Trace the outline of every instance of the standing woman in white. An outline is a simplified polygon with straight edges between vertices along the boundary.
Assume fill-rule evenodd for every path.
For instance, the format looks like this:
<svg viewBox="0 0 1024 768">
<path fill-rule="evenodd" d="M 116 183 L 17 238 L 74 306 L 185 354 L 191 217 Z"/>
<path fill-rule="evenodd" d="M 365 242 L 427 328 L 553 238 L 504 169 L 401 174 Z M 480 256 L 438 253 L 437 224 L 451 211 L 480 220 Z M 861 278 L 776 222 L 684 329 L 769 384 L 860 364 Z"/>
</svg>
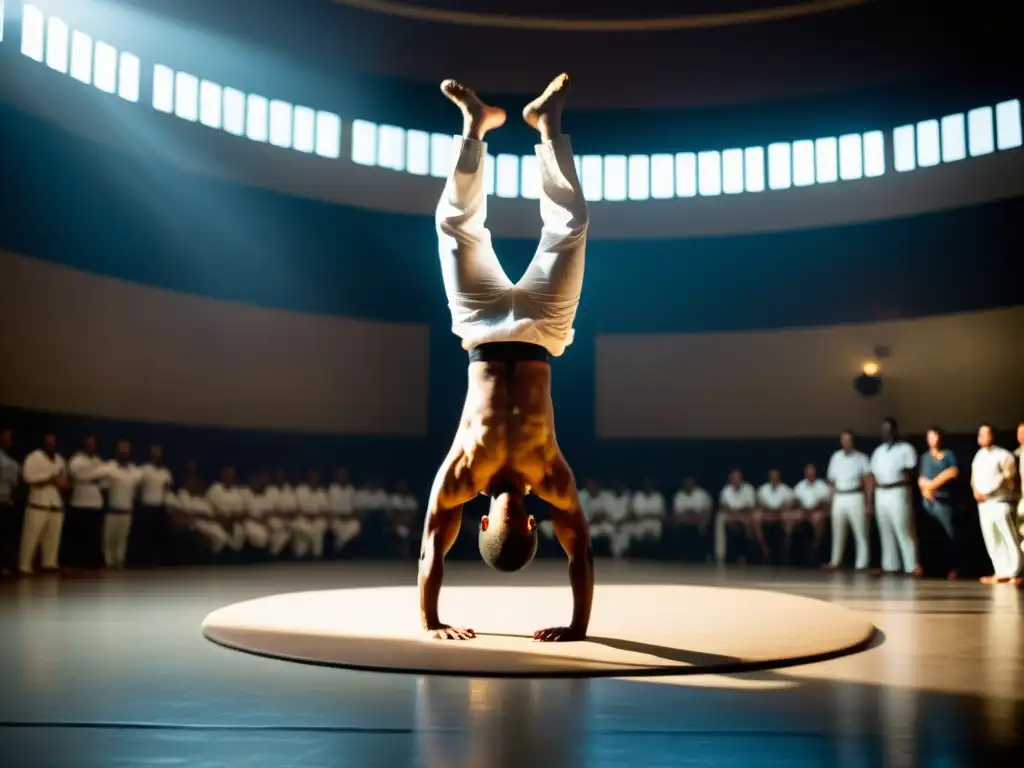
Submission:
<svg viewBox="0 0 1024 768">
<path fill-rule="evenodd" d="M 980 579 L 984 583 L 1007 583 L 1020 584 L 1022 555 L 1017 531 L 1013 518 L 1012 498 L 1015 470 L 1014 457 L 1010 452 L 993 444 L 992 426 L 986 424 L 979 427 L 978 438 L 979 449 L 972 463 L 971 485 L 974 497 L 978 505 L 979 517 L 983 538 L 996 574 Z"/>
<path fill-rule="evenodd" d="M 42 448 L 33 452 L 26 458 L 22 472 L 24 481 L 29 487 L 19 553 L 19 570 L 22 575 L 32 575 L 36 555 L 41 546 L 43 571 L 56 572 L 59 568 L 58 562 L 64 519 L 64 505 L 62 492 L 68 488 L 69 482 L 65 460 L 56 451 L 57 445 L 56 434 L 44 434 Z"/>
<path fill-rule="evenodd" d="M 897 573 L 901 571 L 920 579 L 924 574 L 918 562 L 916 537 L 913 518 L 912 491 L 912 475 L 918 465 L 918 457 L 913 447 L 901 439 L 895 419 L 888 418 L 883 421 L 881 433 L 882 444 L 873 452 L 871 459 L 871 471 L 874 487 L 875 512 L 879 530 L 882 553 L 882 570 L 887 573 Z"/>
<path fill-rule="evenodd" d="M 870 564 L 869 516 L 867 510 L 867 499 L 870 489 L 871 467 L 867 455 L 855 450 L 853 432 L 845 431 L 840 434 L 841 449 L 832 455 L 827 470 L 827 477 L 832 493 L 831 507 L 832 553 L 830 563 L 825 566 L 825 570 L 839 570 L 845 552 L 847 528 L 852 529 L 856 550 L 855 569 L 866 570 Z"/>
</svg>

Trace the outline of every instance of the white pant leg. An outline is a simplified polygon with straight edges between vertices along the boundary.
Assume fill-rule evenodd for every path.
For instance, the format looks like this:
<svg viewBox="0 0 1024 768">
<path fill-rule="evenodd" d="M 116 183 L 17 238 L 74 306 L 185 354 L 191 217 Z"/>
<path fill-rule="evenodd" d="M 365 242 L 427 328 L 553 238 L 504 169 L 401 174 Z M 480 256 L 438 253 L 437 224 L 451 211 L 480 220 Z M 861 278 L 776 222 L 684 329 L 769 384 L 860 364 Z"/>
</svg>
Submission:
<svg viewBox="0 0 1024 768">
<path fill-rule="evenodd" d="M 896 571 L 900 569 L 900 559 L 904 573 L 912 573 L 918 566 L 916 535 L 913 517 L 913 509 L 909 490 L 905 486 L 896 488 L 880 489 L 876 492 L 876 499 L 880 495 L 885 498 L 888 511 L 888 517 L 894 537 L 896 550 L 893 554 L 893 568 L 888 570 Z"/>
<path fill-rule="evenodd" d="M 629 523 L 619 523 L 613 528 L 610 538 L 610 547 L 613 557 L 620 558 L 624 556 L 628 550 L 632 535 L 633 526 Z"/>
<path fill-rule="evenodd" d="M 868 569 L 870 563 L 870 539 L 865 497 L 861 494 L 850 494 L 850 498 L 845 502 L 846 508 L 846 518 L 852 530 L 855 543 L 855 569 L 860 570 Z"/>
<path fill-rule="evenodd" d="M 994 569 L 995 575 L 1000 578 L 1013 578 L 1019 575 L 1021 570 L 1021 553 L 1016 528 L 1014 524 L 1011 504 L 1004 501 L 993 500 L 979 503 L 979 518 L 986 547 Z"/>
<path fill-rule="evenodd" d="M 220 524 L 212 520 L 202 519 L 195 522 L 193 526 L 196 531 L 206 538 L 214 554 L 218 554 L 226 548 L 230 542 L 230 537 Z"/>
<path fill-rule="evenodd" d="M 56 569 L 59 565 L 59 554 L 65 514 L 61 512 L 50 512 L 42 536 L 42 566 L 46 569 Z"/>
<path fill-rule="evenodd" d="M 271 554 L 276 557 L 285 549 L 292 537 L 292 532 L 281 520 L 277 519 L 272 521 L 274 524 L 271 528 L 268 547 Z"/>
<path fill-rule="evenodd" d="M 317 518 L 311 522 L 310 526 L 311 546 L 313 557 L 320 558 L 323 556 L 324 544 L 324 540 L 327 528 L 327 521 L 323 518 Z"/>
<path fill-rule="evenodd" d="M 442 275 L 456 333 L 460 326 L 494 310 L 496 304 L 503 303 L 512 284 L 502 268 L 492 245 L 490 232 L 486 227 L 487 205 L 484 168 L 486 155 L 486 144 L 472 139 L 456 137 L 454 148 L 456 160 L 437 207 L 435 218 Z"/>
<path fill-rule="evenodd" d="M 335 538 L 335 550 L 343 549 L 349 543 L 359 536 L 361 532 L 361 523 L 358 519 L 350 518 L 346 518 L 334 521 L 332 527 Z"/>
<path fill-rule="evenodd" d="M 108 512 L 104 515 L 103 526 L 103 549 L 104 563 L 108 568 L 117 566 L 117 520 L 121 515 L 113 514 Z"/>
<path fill-rule="evenodd" d="M 309 523 L 304 519 L 296 519 L 292 525 L 292 538 L 293 552 L 296 557 L 305 557 L 310 551 L 312 547 L 312 531 Z"/>
<path fill-rule="evenodd" d="M 884 495 L 884 489 L 878 489 L 875 493 L 875 510 L 880 539 L 881 553 L 881 566 L 883 571 L 890 572 L 896 572 L 900 570 L 899 554 L 895 528 L 892 513 L 892 497 Z"/>
<path fill-rule="evenodd" d="M 244 527 L 248 544 L 254 548 L 259 549 L 265 549 L 269 543 L 270 534 L 267 526 L 257 520 L 250 519 L 244 522 Z"/>
<path fill-rule="evenodd" d="M 133 514 L 119 514 L 112 516 L 115 518 L 114 537 L 114 552 L 115 560 L 114 565 L 118 567 L 123 567 L 125 563 L 133 518 Z"/>
<path fill-rule="evenodd" d="M 540 209 L 542 221 L 542 229 L 538 248 L 530 264 L 516 285 L 518 290 L 527 294 L 535 318 L 544 321 L 545 333 L 571 342 L 573 323 L 582 290 L 585 261 L 585 251 L 589 221 L 588 207 L 578 179 L 569 137 L 563 136 L 552 141 L 539 144 L 536 149 L 541 179 Z"/>
<path fill-rule="evenodd" d="M 847 527 L 849 523 L 847 501 L 842 494 L 837 494 L 833 497 L 831 506 L 832 550 L 830 565 L 837 568 L 841 565 L 845 551 L 847 535 Z"/>
<path fill-rule="evenodd" d="M 28 573 L 32 572 L 34 560 L 44 532 L 51 512 L 28 506 L 25 511 L 19 553 L 19 567 L 22 572 Z"/>
<path fill-rule="evenodd" d="M 551 540 L 555 537 L 553 522 L 549 520 L 542 520 L 538 526 L 540 532 L 546 539 Z"/>
</svg>

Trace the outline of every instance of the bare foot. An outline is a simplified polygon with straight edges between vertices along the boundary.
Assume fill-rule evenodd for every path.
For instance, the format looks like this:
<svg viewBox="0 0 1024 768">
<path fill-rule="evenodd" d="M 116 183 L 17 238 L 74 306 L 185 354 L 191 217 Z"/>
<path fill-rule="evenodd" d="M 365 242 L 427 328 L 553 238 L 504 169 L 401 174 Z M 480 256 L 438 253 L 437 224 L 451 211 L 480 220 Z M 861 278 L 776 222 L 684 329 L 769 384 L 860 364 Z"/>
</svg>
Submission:
<svg viewBox="0 0 1024 768">
<path fill-rule="evenodd" d="M 526 123 L 538 131 L 542 139 L 547 141 L 561 135 L 561 116 L 568 93 L 570 80 L 567 74 L 563 73 L 552 80 L 541 95 L 526 106 L 523 111 L 523 117 Z"/>
<path fill-rule="evenodd" d="M 458 628 L 445 624 L 440 624 L 434 627 L 428 627 L 427 630 L 428 637 L 439 640 L 468 640 L 473 639 L 477 636 L 472 629 L 464 628 Z"/>
<path fill-rule="evenodd" d="M 504 110 L 485 104 L 470 87 L 450 79 L 442 82 L 441 87 L 442 93 L 460 108 L 464 119 L 464 126 L 463 135 L 467 138 L 482 140 L 488 131 L 499 127 L 506 122 L 506 114 Z"/>
</svg>

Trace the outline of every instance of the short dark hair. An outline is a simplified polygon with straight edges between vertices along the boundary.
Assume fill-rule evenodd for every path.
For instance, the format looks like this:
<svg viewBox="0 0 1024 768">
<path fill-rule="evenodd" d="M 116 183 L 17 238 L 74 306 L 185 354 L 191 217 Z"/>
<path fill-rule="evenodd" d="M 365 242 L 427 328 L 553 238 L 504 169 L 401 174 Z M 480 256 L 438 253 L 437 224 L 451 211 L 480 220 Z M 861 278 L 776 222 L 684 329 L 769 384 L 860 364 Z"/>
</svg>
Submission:
<svg viewBox="0 0 1024 768">
<path fill-rule="evenodd" d="M 480 553 L 484 562 L 498 571 L 513 572 L 526 568 L 532 561 L 537 553 L 539 542 L 537 530 L 525 531 L 520 526 L 500 525 L 490 525 L 485 529 L 481 526 L 478 542 Z"/>
</svg>

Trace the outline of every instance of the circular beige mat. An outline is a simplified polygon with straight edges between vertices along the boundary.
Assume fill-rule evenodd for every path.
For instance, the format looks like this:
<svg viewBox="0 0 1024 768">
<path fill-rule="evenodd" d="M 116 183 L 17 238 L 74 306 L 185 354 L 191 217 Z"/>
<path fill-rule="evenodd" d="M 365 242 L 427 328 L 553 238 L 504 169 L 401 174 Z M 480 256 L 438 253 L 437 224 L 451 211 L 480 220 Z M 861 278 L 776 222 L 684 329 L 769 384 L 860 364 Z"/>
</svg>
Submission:
<svg viewBox="0 0 1024 768">
<path fill-rule="evenodd" d="M 474 628 L 478 637 L 467 641 L 430 640 L 420 629 L 417 587 L 397 587 L 320 591 L 275 595 L 230 605 L 212 612 L 203 622 L 203 634 L 213 642 L 241 651 L 300 662 L 384 671 L 485 676 L 592 676 L 707 673 L 785 666 L 829 657 L 865 648 L 874 635 L 874 626 L 854 611 L 820 601 L 771 591 L 672 585 L 607 585 L 596 588 L 590 633 L 587 641 L 555 644 L 533 642 L 531 633 L 540 628 L 565 624 L 572 614 L 569 586 L 508 588 L 450 587 L 442 589 L 440 616 L 451 625 Z"/>
</svg>

